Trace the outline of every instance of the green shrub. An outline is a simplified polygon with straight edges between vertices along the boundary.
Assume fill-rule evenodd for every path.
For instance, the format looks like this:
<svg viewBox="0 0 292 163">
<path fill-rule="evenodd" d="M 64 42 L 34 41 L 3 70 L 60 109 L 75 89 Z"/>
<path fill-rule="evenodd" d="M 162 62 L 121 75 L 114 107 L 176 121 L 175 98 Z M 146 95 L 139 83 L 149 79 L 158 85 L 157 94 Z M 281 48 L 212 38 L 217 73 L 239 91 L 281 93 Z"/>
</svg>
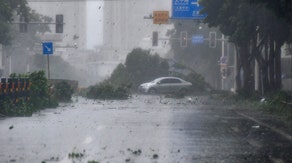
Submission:
<svg viewBox="0 0 292 163">
<path fill-rule="evenodd" d="M 45 72 L 43 71 L 36 71 L 38 72 L 34 72 L 29 75 L 29 79 L 31 83 L 30 94 L 30 102 L 35 109 L 42 109 L 49 106 L 49 84 L 48 80 L 45 75 Z"/>
<path fill-rule="evenodd" d="M 71 101 L 72 96 L 74 92 L 73 88 L 71 86 L 68 82 L 64 81 L 61 82 L 56 84 L 54 88 L 54 91 L 53 96 L 57 101 L 62 102 L 67 102 Z"/>
<path fill-rule="evenodd" d="M 103 82 L 94 86 L 89 87 L 87 92 L 86 95 L 87 98 L 98 99 L 127 99 L 129 96 L 129 91 L 127 87 L 121 86 L 114 87 L 113 85 L 108 82 L 104 81 L 106 82 Z"/>
</svg>

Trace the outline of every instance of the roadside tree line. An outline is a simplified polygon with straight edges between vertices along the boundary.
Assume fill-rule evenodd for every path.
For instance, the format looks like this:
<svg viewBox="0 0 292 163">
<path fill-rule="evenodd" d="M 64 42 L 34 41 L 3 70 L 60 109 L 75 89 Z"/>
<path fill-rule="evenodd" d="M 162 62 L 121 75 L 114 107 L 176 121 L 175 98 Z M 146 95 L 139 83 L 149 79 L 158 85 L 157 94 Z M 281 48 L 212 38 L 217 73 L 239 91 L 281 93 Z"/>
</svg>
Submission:
<svg viewBox="0 0 292 163">
<path fill-rule="evenodd" d="M 236 80 L 238 91 L 244 95 L 249 96 L 255 92 L 254 86 L 255 84 L 254 76 L 255 62 L 257 62 L 259 66 L 259 81 L 263 81 L 260 87 L 264 93 L 267 93 L 280 90 L 282 82 L 281 75 L 281 48 L 285 42 L 291 45 L 292 23 L 292 15 L 291 0 L 274 0 L 270 1 L 260 0 L 239 0 L 235 1 L 229 0 L 219 0 L 215 1 L 211 0 L 200 0 L 200 3 L 204 8 L 201 13 L 209 14 L 204 21 L 211 27 L 218 27 L 223 34 L 229 36 L 230 41 L 235 44 L 237 53 L 237 64 L 236 71 L 237 73 Z M 243 74 L 241 77 L 241 71 Z"/>
</svg>

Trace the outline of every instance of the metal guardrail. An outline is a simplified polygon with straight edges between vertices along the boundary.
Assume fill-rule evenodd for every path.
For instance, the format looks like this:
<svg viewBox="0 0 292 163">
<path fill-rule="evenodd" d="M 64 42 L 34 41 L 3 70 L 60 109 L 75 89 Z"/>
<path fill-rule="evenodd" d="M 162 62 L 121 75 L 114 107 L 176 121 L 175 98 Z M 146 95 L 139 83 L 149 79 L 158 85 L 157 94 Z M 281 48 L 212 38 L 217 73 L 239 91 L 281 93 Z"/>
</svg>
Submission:
<svg viewBox="0 0 292 163">
<path fill-rule="evenodd" d="M 20 100 L 18 99 L 22 99 L 29 100 L 30 96 L 29 95 L 31 84 L 31 83 L 28 78 L 1 78 L 0 87 L 0 99 L 1 101 L 6 98 L 9 98 L 13 100 L 17 103 Z"/>
</svg>

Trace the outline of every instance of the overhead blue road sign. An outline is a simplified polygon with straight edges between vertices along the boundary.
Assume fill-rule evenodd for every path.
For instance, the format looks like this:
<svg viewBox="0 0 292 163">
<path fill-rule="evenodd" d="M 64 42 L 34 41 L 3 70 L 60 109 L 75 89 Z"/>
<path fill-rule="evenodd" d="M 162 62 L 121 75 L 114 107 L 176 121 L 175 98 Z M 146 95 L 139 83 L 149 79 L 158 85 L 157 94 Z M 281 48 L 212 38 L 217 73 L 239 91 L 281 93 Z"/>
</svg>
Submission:
<svg viewBox="0 0 292 163">
<path fill-rule="evenodd" d="M 172 0 L 172 18 L 175 19 L 203 19 L 208 15 L 204 14 L 200 14 L 200 12 L 203 7 L 199 5 L 198 0 Z"/>
<path fill-rule="evenodd" d="M 49 55 L 53 54 L 53 43 L 51 42 L 44 42 L 42 43 L 43 49 L 43 54 L 45 55 Z"/>
<path fill-rule="evenodd" d="M 192 43 L 196 44 L 199 43 L 203 43 L 204 41 L 204 36 L 202 35 L 195 35 L 193 36 L 192 37 Z"/>
</svg>

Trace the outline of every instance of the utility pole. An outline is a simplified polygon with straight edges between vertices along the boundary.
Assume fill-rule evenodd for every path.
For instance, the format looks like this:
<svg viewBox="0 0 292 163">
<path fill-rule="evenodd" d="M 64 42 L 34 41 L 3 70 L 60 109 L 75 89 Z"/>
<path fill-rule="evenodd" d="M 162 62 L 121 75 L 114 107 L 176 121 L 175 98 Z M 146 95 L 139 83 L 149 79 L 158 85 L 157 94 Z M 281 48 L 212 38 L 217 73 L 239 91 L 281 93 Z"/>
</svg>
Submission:
<svg viewBox="0 0 292 163">
<path fill-rule="evenodd" d="M 227 69 L 227 63 L 224 64 L 226 64 L 226 68 L 223 69 L 221 80 L 222 83 L 220 84 L 222 84 L 221 89 L 224 90 L 225 88 L 225 83 L 226 75 L 225 77 L 224 70 L 226 74 L 227 72 L 226 73 Z M 224 36 L 222 33 L 222 51 L 221 58 L 225 58 L 225 57 L 224 51 L 225 53 L 224 49 L 225 51 L 224 46 L 225 48 L 224 40 Z"/>
<path fill-rule="evenodd" d="M 3 69 L 2 61 L 3 57 L 3 50 L 2 52 L 3 47 L 1 43 L 0 45 L 0 71 L 4 70 Z M 3 74 L 0 74 L 1 77 Z M 4 72 L 3 71 L 3 73 L 4 73 Z"/>
</svg>

